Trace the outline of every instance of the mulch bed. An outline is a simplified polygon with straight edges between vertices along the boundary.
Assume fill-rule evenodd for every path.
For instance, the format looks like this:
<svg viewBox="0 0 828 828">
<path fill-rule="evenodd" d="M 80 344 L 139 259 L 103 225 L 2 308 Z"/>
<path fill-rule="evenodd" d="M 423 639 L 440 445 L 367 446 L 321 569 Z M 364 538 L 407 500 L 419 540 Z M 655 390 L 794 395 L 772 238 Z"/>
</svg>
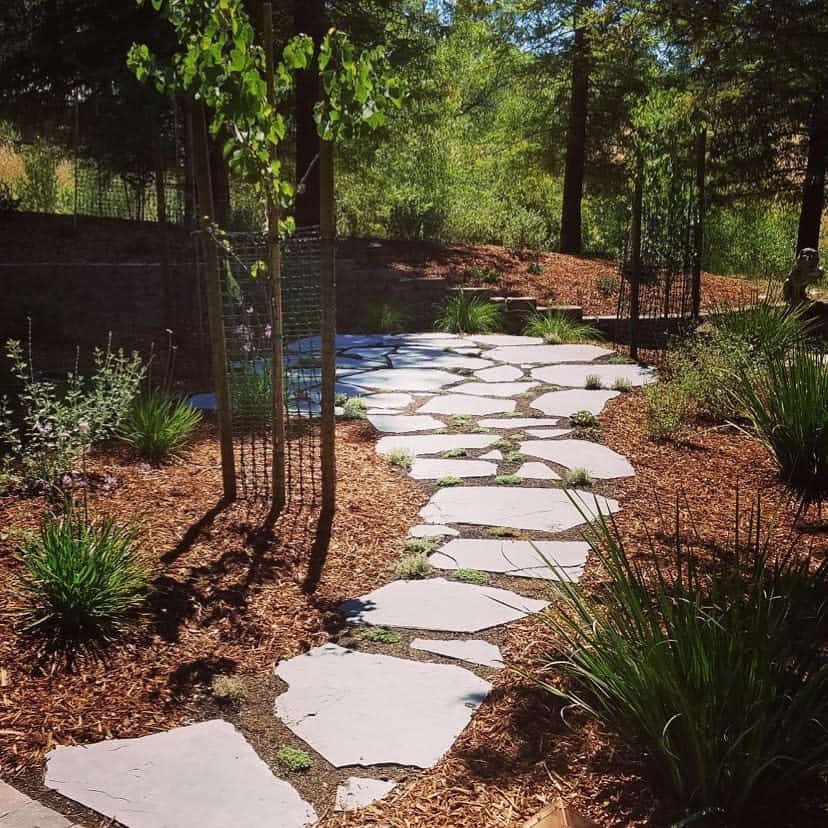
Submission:
<svg viewBox="0 0 828 828">
<path fill-rule="evenodd" d="M 586 315 L 610 315 L 618 312 L 618 267 L 614 261 L 553 253 L 520 255 L 503 247 L 492 245 L 439 244 L 424 242 L 383 241 L 381 250 L 384 262 L 407 276 L 443 277 L 456 285 L 491 288 L 503 296 L 531 296 L 544 305 L 580 305 Z M 702 277 L 703 306 L 712 308 L 728 304 L 736 305 L 755 299 L 756 286 L 747 280 L 704 273 Z M 497 284 L 488 283 L 480 279 L 480 269 L 494 269 L 501 277 Z M 544 272 L 535 275 L 528 270 L 532 263 L 540 263 Z"/>
<path fill-rule="evenodd" d="M 158 469 L 136 462 L 118 447 L 94 452 L 88 462 L 90 512 L 138 522 L 156 577 L 148 611 L 139 626 L 98 654 L 86 653 L 70 664 L 45 652 L 20 632 L 16 552 L 21 534 L 36 529 L 50 505 L 44 497 L 0 497 L 0 702 L 0 777 L 37 779 L 43 770 L 43 754 L 57 744 L 81 743 L 111 737 L 133 737 L 164 730 L 199 714 L 192 701 L 217 673 L 245 674 L 272 670 L 273 663 L 327 641 L 338 624 L 336 603 L 382 584 L 425 497 L 415 485 L 375 455 L 373 430 L 364 421 L 338 425 L 338 504 L 326 566 L 314 595 L 302 590 L 317 529 L 317 511 L 312 503 L 293 503 L 270 530 L 262 530 L 264 511 L 239 502 L 222 508 L 218 444 L 213 427 L 205 426 L 184 459 Z"/>
</svg>

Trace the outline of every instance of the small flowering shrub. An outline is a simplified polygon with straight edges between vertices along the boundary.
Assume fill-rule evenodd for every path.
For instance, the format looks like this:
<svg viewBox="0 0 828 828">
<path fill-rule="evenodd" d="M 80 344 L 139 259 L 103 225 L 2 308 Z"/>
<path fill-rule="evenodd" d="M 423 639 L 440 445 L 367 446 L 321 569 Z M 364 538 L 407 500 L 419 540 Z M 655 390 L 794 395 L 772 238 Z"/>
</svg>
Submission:
<svg viewBox="0 0 828 828">
<path fill-rule="evenodd" d="M 76 369 L 61 382 L 38 378 L 32 368 L 31 350 L 26 354 L 20 341 L 10 340 L 6 345 L 6 355 L 11 364 L 11 372 L 19 388 L 13 399 L 6 396 L 0 398 L 0 469 L 33 488 L 54 484 L 65 473 L 72 470 L 82 452 L 95 442 L 114 435 L 128 412 L 138 392 L 145 373 L 145 365 L 137 353 L 127 356 L 123 351 L 113 352 L 109 343 L 105 350 L 96 349 L 94 353 L 94 369 L 91 377 L 84 377 Z"/>
</svg>

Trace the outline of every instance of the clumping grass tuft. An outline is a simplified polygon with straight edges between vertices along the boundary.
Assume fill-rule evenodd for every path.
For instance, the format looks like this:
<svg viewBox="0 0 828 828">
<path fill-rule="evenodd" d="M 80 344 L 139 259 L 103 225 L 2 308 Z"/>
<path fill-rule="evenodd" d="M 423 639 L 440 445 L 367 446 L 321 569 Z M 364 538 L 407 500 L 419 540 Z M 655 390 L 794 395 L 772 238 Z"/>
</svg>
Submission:
<svg viewBox="0 0 828 828">
<path fill-rule="evenodd" d="M 592 479 L 588 469 L 582 467 L 578 467 L 565 472 L 563 476 L 564 484 L 568 487 L 592 487 Z"/>
<path fill-rule="evenodd" d="M 394 449 L 384 455 L 385 460 L 391 465 L 407 470 L 412 468 L 414 460 L 414 455 L 408 449 Z"/>
<path fill-rule="evenodd" d="M 214 697 L 219 700 L 234 703 L 239 703 L 244 699 L 246 694 L 243 684 L 240 679 L 234 676 L 224 675 L 215 675 L 211 682 L 211 691 Z"/>
<path fill-rule="evenodd" d="M 624 393 L 632 392 L 633 387 L 632 383 L 627 377 L 617 377 L 612 385 L 612 389 Z"/>
<path fill-rule="evenodd" d="M 313 764 L 313 760 L 310 754 L 305 751 L 291 747 L 284 747 L 277 752 L 276 757 L 280 764 L 287 770 L 293 772 L 301 772 L 309 770 Z"/>
<path fill-rule="evenodd" d="M 56 637 L 68 641 L 107 637 L 123 629 L 134 619 L 145 598 L 148 587 L 148 572 L 138 550 L 139 536 L 136 528 L 120 525 L 108 518 L 95 521 L 69 503 L 63 516 L 47 518 L 40 531 L 24 544 L 21 557 L 25 570 L 21 583 L 27 605 L 26 616 L 29 629 L 48 631 Z"/>
<path fill-rule="evenodd" d="M 599 594 L 594 597 L 580 585 L 564 580 L 557 584 L 557 612 L 539 616 L 550 630 L 541 687 L 577 706 L 653 758 L 650 766 L 689 814 L 683 825 L 712 814 L 723 825 L 749 825 L 770 806 L 789 801 L 808 783 L 815 784 L 828 767 L 828 666 L 824 650 L 828 613 L 828 561 L 814 566 L 809 556 L 790 546 L 774 553 L 754 516 L 747 522 L 736 507 L 734 543 L 713 566 L 684 547 L 684 538 L 698 536 L 676 523 L 675 536 L 659 543 L 652 534 L 646 569 L 630 557 L 610 518 L 592 522 L 587 539 L 607 578 Z"/>
<path fill-rule="evenodd" d="M 412 580 L 424 578 L 431 574 L 432 570 L 428 557 L 424 552 L 417 552 L 402 556 L 394 566 L 394 574 L 397 579 L 406 580 Z"/>
<path fill-rule="evenodd" d="M 422 553 L 427 554 L 434 550 L 439 545 L 439 541 L 434 538 L 416 538 L 412 537 L 405 540 L 405 550 L 411 553 Z"/>
<path fill-rule="evenodd" d="M 463 482 L 461 478 L 453 476 L 448 476 L 442 478 L 437 481 L 436 485 L 440 487 L 452 487 L 462 485 Z"/>
<path fill-rule="evenodd" d="M 446 451 L 441 455 L 443 459 L 463 458 L 467 456 L 467 451 L 464 449 L 458 448 Z"/>
<path fill-rule="evenodd" d="M 632 362 L 629 358 L 624 355 L 615 353 L 607 358 L 607 362 L 610 364 L 632 364 Z"/>
<path fill-rule="evenodd" d="M 388 302 L 379 302 L 370 305 L 366 311 L 363 326 L 368 332 L 391 334 L 401 333 L 406 328 L 406 318 L 405 313 L 399 305 Z"/>
<path fill-rule="evenodd" d="M 500 475 L 495 478 L 495 482 L 497 485 L 508 486 L 517 486 L 522 485 L 523 479 L 516 475 Z"/>
<path fill-rule="evenodd" d="M 593 428 L 599 425 L 597 417 L 588 410 L 584 410 L 571 414 L 569 418 L 572 425 L 581 428 Z"/>
<path fill-rule="evenodd" d="M 453 580 L 480 585 L 485 585 L 489 584 L 491 579 L 489 574 L 476 569 L 462 568 L 452 572 L 449 577 Z"/>
<path fill-rule="evenodd" d="M 367 407 L 364 401 L 359 397 L 349 397 L 342 406 L 343 410 L 342 418 L 351 420 L 358 419 L 365 419 L 366 415 Z"/>
<path fill-rule="evenodd" d="M 491 333 L 500 330 L 502 326 L 502 311 L 500 307 L 477 295 L 460 290 L 457 294 L 449 298 L 444 304 L 434 326 L 439 330 L 454 333 Z"/>
<path fill-rule="evenodd" d="M 527 336 L 542 337 L 547 344 L 577 343 L 600 340 L 601 336 L 599 332 L 591 326 L 585 323 L 575 321 L 561 314 L 549 313 L 535 313 L 528 318 L 524 331 Z"/>
<path fill-rule="evenodd" d="M 361 640 L 375 643 L 394 644 L 400 643 L 401 637 L 398 633 L 385 627 L 367 627 L 364 631 L 360 632 L 358 636 Z"/>
<path fill-rule="evenodd" d="M 585 388 L 588 390 L 598 390 L 602 388 L 603 384 L 601 379 L 599 375 L 595 374 L 591 374 L 586 377 L 585 382 Z"/>
<path fill-rule="evenodd" d="M 142 457 L 152 463 L 160 463 L 178 453 L 186 444 L 202 420 L 202 414 L 186 400 L 175 399 L 159 392 L 153 392 L 142 395 L 135 399 L 121 427 L 120 436 L 128 444 Z"/>
</svg>

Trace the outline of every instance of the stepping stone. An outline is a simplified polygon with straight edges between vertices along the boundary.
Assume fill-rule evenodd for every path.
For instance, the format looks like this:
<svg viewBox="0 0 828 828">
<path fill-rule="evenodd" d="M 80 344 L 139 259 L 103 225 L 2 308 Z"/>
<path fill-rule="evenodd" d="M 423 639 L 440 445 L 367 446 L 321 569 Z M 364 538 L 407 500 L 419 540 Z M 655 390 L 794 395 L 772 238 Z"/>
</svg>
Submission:
<svg viewBox="0 0 828 828">
<path fill-rule="evenodd" d="M 337 787 L 334 810 L 338 812 L 345 812 L 357 810 L 382 799 L 396 787 L 398 783 L 386 780 L 380 780 L 358 777 L 349 777 L 345 782 Z"/>
<path fill-rule="evenodd" d="M 367 348 L 356 348 L 345 351 L 342 358 L 346 358 L 368 360 L 372 360 L 380 363 L 386 366 L 385 357 L 392 353 L 393 348 L 385 347 L 369 347 Z"/>
<path fill-rule="evenodd" d="M 481 348 L 465 347 L 451 347 L 451 350 L 455 353 L 470 356 L 479 356 L 482 352 Z"/>
<path fill-rule="evenodd" d="M 584 440 L 568 440 L 540 441 L 523 441 L 520 446 L 521 453 L 535 457 L 539 457 L 569 468 L 586 468 L 592 478 L 608 479 L 634 476 L 635 470 L 626 458 L 604 445 Z"/>
<path fill-rule="evenodd" d="M 563 531 L 583 524 L 585 520 L 580 511 L 590 520 L 598 516 L 599 511 L 605 515 L 618 511 L 620 505 L 615 501 L 596 495 L 584 495 L 555 488 L 476 487 L 441 488 L 419 512 L 426 523 L 502 526 L 517 529 L 537 530 L 552 533 Z M 571 501 L 569 495 L 575 499 L 581 510 Z"/>
<path fill-rule="evenodd" d="M 475 632 L 523 618 L 528 614 L 539 612 L 547 606 L 547 602 L 526 598 L 511 591 L 436 578 L 422 580 L 394 581 L 366 595 L 344 602 L 339 608 L 348 623 L 364 623 L 372 625 L 449 632 Z"/>
<path fill-rule="evenodd" d="M 516 418 L 489 419 L 485 419 L 478 422 L 478 426 L 482 428 L 505 429 L 523 429 L 529 427 L 552 427 L 560 425 L 560 418 L 556 418 L 552 419 L 539 417 L 535 418 Z"/>
<path fill-rule="evenodd" d="M 563 436 L 572 432 L 572 429 L 529 429 L 525 432 L 532 437 L 542 439 L 551 439 Z"/>
<path fill-rule="evenodd" d="M 430 556 L 429 561 L 436 568 L 445 570 L 472 569 L 527 578 L 537 578 L 547 580 L 560 580 L 559 575 L 550 564 L 559 566 L 571 580 L 578 580 L 582 574 L 590 549 L 589 544 L 581 541 L 538 541 L 483 539 L 454 539 Z"/>
<path fill-rule="evenodd" d="M 450 536 L 459 536 L 460 532 L 448 526 L 419 524 L 411 528 L 408 533 L 408 537 L 419 538 L 430 538 Z"/>
<path fill-rule="evenodd" d="M 230 825 L 271 828 L 276 824 L 285 828 L 303 828 L 316 822 L 315 811 L 288 782 L 276 778 L 241 734 L 229 722 L 213 720 L 135 739 L 116 739 L 78 747 L 59 747 L 48 754 L 45 784 L 65 796 L 130 828 L 170 828 L 174 826 L 198 826 L 202 828 L 226 828 Z"/>
<path fill-rule="evenodd" d="M 476 371 L 475 375 L 478 379 L 488 383 L 493 383 L 512 382 L 523 377 L 523 373 L 520 369 L 510 365 L 502 365 Z"/>
<path fill-rule="evenodd" d="M 443 332 L 418 332 L 414 333 L 406 333 L 386 336 L 385 340 L 407 345 L 416 344 L 421 344 L 431 347 L 443 347 L 443 343 L 452 343 L 460 345 L 465 345 L 468 341 L 459 335 Z"/>
<path fill-rule="evenodd" d="M 414 349 L 401 349 L 389 356 L 393 368 L 436 368 L 459 369 L 479 369 L 493 366 L 492 362 L 485 359 L 457 354 L 449 354 L 442 350 Z"/>
<path fill-rule="evenodd" d="M 526 393 L 533 388 L 538 387 L 539 383 L 535 382 L 506 382 L 498 383 L 476 382 L 468 382 L 453 388 L 451 392 L 465 394 L 507 398 L 516 397 Z"/>
<path fill-rule="evenodd" d="M 388 366 L 386 360 L 368 359 L 361 360 L 348 357 L 338 356 L 336 362 L 337 368 L 341 368 L 359 370 L 367 370 L 373 368 L 384 368 Z"/>
<path fill-rule="evenodd" d="M 335 346 L 338 351 L 351 348 L 381 345 L 383 341 L 383 337 L 379 335 L 347 334 L 336 336 Z M 319 352 L 321 348 L 321 337 L 313 336 L 289 341 L 286 350 L 291 353 L 302 352 Z"/>
<path fill-rule="evenodd" d="M 454 393 L 436 397 L 429 401 L 418 410 L 422 413 L 432 413 L 448 415 L 486 415 L 498 413 L 508 413 L 514 411 L 517 402 L 510 399 L 496 399 Z"/>
<path fill-rule="evenodd" d="M 480 456 L 479 459 L 484 460 L 503 461 L 503 453 L 499 450 L 495 449 L 485 454 Z"/>
<path fill-rule="evenodd" d="M 527 462 L 522 465 L 516 473 L 517 476 L 524 479 L 549 480 L 561 480 L 560 476 L 554 471 L 544 464 L 536 462 Z"/>
<path fill-rule="evenodd" d="M 0 780 L 0 824 L 6 828 L 84 828 L 78 824 L 72 823 L 61 814 L 50 809 Z"/>
<path fill-rule="evenodd" d="M 531 403 L 531 407 L 541 411 L 545 414 L 563 417 L 568 417 L 574 413 L 585 410 L 590 412 L 597 416 L 602 412 L 607 402 L 618 396 L 622 392 L 607 390 L 592 390 L 580 389 L 549 392 L 539 397 Z"/>
<path fill-rule="evenodd" d="M 391 409 L 399 409 L 406 408 L 415 401 L 412 395 L 404 393 L 395 393 L 377 393 L 364 396 L 363 399 L 367 406 L 372 406 Z"/>
<path fill-rule="evenodd" d="M 532 377 L 545 383 L 565 387 L 584 388 L 588 376 L 599 376 L 603 387 L 610 389 L 614 382 L 620 379 L 626 379 L 634 386 L 640 386 L 653 383 L 657 380 L 656 373 L 653 369 L 645 368 L 636 364 L 625 365 L 602 364 L 598 365 L 562 365 L 548 366 L 537 368 L 532 371 Z"/>
<path fill-rule="evenodd" d="M 463 661 L 501 670 L 504 666 L 502 655 L 499 647 L 484 640 L 444 640 L 424 639 L 416 638 L 409 644 L 412 649 L 428 652 Z"/>
<path fill-rule="evenodd" d="M 511 335 L 496 334 L 492 335 L 478 335 L 466 337 L 471 340 L 482 345 L 496 347 L 543 345 L 543 339 L 540 337 L 534 337 L 518 335 Z"/>
<path fill-rule="evenodd" d="M 458 382 L 462 378 L 442 370 L 423 368 L 404 368 L 400 369 L 388 369 L 372 370 L 359 375 L 359 384 L 367 388 L 374 388 L 392 391 L 439 391 L 445 386 Z"/>
<path fill-rule="evenodd" d="M 437 480 L 448 477 L 471 478 L 493 476 L 497 474 L 497 464 L 482 460 L 468 459 L 416 459 L 409 473 L 412 478 L 422 480 L 433 479 Z"/>
<path fill-rule="evenodd" d="M 522 365 L 545 364 L 552 364 L 572 362 L 591 362 L 595 360 L 613 354 L 612 350 L 592 345 L 565 344 L 561 345 L 539 345 L 534 345 L 498 347 L 486 352 L 486 358 L 495 361 Z"/>
<path fill-rule="evenodd" d="M 394 414 L 369 414 L 367 418 L 372 425 L 380 432 L 393 433 L 402 433 L 420 431 L 440 430 L 447 428 L 444 423 L 430 416 L 408 415 Z"/>
<path fill-rule="evenodd" d="M 488 696 L 492 685 L 459 666 L 418 662 L 389 656 L 356 652 L 329 643 L 279 664 L 275 674 L 289 684 L 289 689 L 275 700 L 275 713 L 289 728 L 334 766 L 392 764 L 430 768 L 441 758 L 468 723 L 474 711 Z M 225 824 L 245 825 L 241 821 L 233 820 Z"/>
<path fill-rule="evenodd" d="M 370 408 L 366 408 L 366 415 L 382 415 L 399 416 L 399 411 L 396 409 L 372 408 L 368 407 Z"/>
<path fill-rule="evenodd" d="M 382 455 L 399 450 L 409 451 L 414 455 L 424 455 L 439 454 L 449 450 L 462 449 L 480 449 L 489 447 L 498 439 L 496 435 L 478 434 L 446 434 L 438 435 L 390 436 L 381 438 L 377 443 L 376 448 L 377 453 Z"/>
</svg>

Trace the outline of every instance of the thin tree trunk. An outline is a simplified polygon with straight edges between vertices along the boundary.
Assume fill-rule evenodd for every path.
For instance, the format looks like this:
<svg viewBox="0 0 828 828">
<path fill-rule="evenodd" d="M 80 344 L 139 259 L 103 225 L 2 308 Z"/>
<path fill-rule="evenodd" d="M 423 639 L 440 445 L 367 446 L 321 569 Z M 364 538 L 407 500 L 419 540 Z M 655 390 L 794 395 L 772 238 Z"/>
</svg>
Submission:
<svg viewBox="0 0 828 828">
<path fill-rule="evenodd" d="M 701 276 L 703 264 L 704 230 L 706 199 L 706 166 L 707 144 L 707 128 L 703 125 L 699 125 L 696 137 L 696 197 L 694 231 L 694 240 L 692 286 L 692 314 L 694 319 L 700 319 L 701 295 Z"/>
<path fill-rule="evenodd" d="M 825 205 L 826 168 L 828 164 L 828 91 L 824 90 L 816 99 L 809 129 L 808 156 L 801 208 L 797 246 L 797 253 L 805 248 L 819 249 L 820 233 L 823 213 Z"/>
<path fill-rule="evenodd" d="M 562 253 L 578 254 L 582 253 L 582 205 L 586 151 L 590 74 L 590 51 L 587 31 L 583 23 L 583 12 L 590 4 L 586 2 L 579 2 L 576 7 L 572 67 L 571 92 L 568 124 L 562 208 L 560 249 Z"/>
</svg>

